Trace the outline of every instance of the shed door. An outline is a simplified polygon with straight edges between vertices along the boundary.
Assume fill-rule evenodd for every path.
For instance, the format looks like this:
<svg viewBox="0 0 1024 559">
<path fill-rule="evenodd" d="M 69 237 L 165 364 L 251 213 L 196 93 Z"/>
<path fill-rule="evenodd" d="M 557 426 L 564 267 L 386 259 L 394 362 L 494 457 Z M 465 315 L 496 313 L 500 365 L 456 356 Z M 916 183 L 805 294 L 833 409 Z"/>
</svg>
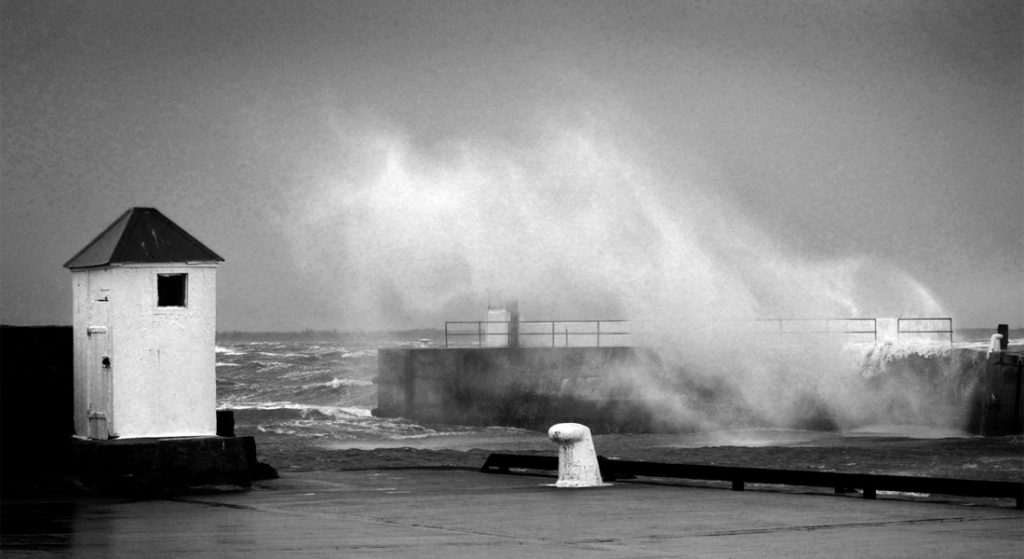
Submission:
<svg viewBox="0 0 1024 559">
<path fill-rule="evenodd" d="M 95 324 L 88 326 L 88 349 L 87 362 L 88 404 L 89 438 L 102 440 L 114 437 L 113 420 L 113 413 L 112 374 L 113 366 L 111 354 L 111 334 L 108 327 L 104 324 Z M 103 312 L 96 316 L 103 316 Z"/>
</svg>

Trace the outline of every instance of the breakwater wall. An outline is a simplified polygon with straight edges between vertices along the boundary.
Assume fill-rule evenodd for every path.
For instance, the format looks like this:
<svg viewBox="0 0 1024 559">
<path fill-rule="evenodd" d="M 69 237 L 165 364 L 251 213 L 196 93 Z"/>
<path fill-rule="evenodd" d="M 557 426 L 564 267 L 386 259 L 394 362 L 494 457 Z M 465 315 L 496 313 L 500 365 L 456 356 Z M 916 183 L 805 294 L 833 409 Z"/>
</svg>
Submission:
<svg viewBox="0 0 1024 559">
<path fill-rule="evenodd" d="M 656 361 L 656 356 L 643 349 L 628 347 L 589 347 L 585 348 L 391 348 L 378 350 L 378 405 L 374 412 L 379 417 L 404 417 L 422 422 L 474 425 L 505 425 L 543 430 L 556 423 L 572 421 L 585 423 L 596 432 L 647 432 L 660 429 L 627 372 Z"/>
<path fill-rule="evenodd" d="M 1021 353 L 993 353 L 986 358 L 974 399 L 974 404 L 969 431 L 975 434 L 994 436 L 1024 433 L 1024 360 Z"/>
<path fill-rule="evenodd" d="M 391 348 L 378 350 L 378 405 L 373 414 L 382 417 L 404 417 L 418 422 L 489 426 L 498 425 L 543 430 L 557 422 L 584 422 L 595 432 L 667 432 L 700 430 L 700 424 L 677 420 L 663 396 L 683 394 L 689 407 L 715 419 L 718 425 L 737 427 L 780 427 L 819 430 L 858 427 L 814 398 L 799 396 L 800 386 L 780 380 L 770 389 L 793 398 L 779 398 L 777 405 L 797 407 L 788 424 L 774 423 L 766 414 L 743 404 L 734 383 L 694 376 L 663 363 L 653 351 L 632 347 L 590 347 L 582 348 Z M 867 424 L 918 424 L 957 429 L 980 435 L 1003 435 L 1023 432 L 1020 354 L 1010 353 L 986 356 L 982 350 L 948 348 L 927 354 L 869 355 L 856 359 L 857 399 L 865 409 L 854 415 Z"/>
</svg>

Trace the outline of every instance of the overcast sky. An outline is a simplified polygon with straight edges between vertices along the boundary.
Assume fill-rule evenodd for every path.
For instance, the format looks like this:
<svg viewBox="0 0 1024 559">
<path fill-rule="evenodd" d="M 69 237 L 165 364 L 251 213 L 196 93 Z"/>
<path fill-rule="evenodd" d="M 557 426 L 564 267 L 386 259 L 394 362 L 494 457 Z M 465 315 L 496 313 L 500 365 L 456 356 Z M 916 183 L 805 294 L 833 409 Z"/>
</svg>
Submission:
<svg viewBox="0 0 1024 559">
<path fill-rule="evenodd" d="M 1024 325 L 1024 93 L 1021 1 L 446 2 L 146 1 L 4 2 L 2 6 L 0 201 L 0 321 L 6 324 L 70 324 L 70 273 L 61 265 L 130 206 L 155 206 L 226 259 L 218 274 L 218 328 L 258 330 L 441 327 L 445 320 L 481 320 L 488 302 L 515 297 L 529 319 L 731 316 L 951 316 L 957 326 Z"/>
</svg>

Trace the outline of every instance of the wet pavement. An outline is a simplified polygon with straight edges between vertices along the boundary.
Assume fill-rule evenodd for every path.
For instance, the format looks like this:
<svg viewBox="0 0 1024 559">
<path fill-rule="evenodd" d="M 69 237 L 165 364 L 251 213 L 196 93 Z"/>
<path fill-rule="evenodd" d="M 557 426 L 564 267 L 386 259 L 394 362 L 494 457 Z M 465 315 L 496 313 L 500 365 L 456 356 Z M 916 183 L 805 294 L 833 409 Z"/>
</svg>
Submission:
<svg viewBox="0 0 1024 559">
<path fill-rule="evenodd" d="M 1024 549 L 1024 515 L 1011 500 L 977 499 L 928 500 L 920 495 L 879 495 L 877 501 L 813 490 L 768 487 L 736 493 L 724 487 L 627 481 L 600 488 L 555 489 L 551 477 L 478 473 L 470 470 L 405 469 L 296 473 L 260 483 L 245 492 L 220 489 L 174 498 L 139 500 L 87 497 L 64 497 L 4 499 L 2 506 L 2 557 L 419 557 L 613 557 L 617 558 L 696 557 L 1021 557 Z"/>
</svg>

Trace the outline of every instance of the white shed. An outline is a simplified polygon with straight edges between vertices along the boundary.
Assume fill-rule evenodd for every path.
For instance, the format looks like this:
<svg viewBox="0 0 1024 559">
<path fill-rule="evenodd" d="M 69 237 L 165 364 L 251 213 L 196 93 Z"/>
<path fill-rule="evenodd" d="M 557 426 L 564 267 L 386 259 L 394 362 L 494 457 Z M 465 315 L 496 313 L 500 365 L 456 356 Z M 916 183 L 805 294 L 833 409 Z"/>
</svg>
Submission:
<svg viewBox="0 0 1024 559">
<path fill-rule="evenodd" d="M 210 436 L 216 434 L 215 331 L 216 327 L 216 268 L 223 259 L 154 208 L 131 208 L 64 265 L 71 270 L 73 289 L 74 368 L 74 416 L 76 436 L 93 439 L 184 436 Z"/>
</svg>

